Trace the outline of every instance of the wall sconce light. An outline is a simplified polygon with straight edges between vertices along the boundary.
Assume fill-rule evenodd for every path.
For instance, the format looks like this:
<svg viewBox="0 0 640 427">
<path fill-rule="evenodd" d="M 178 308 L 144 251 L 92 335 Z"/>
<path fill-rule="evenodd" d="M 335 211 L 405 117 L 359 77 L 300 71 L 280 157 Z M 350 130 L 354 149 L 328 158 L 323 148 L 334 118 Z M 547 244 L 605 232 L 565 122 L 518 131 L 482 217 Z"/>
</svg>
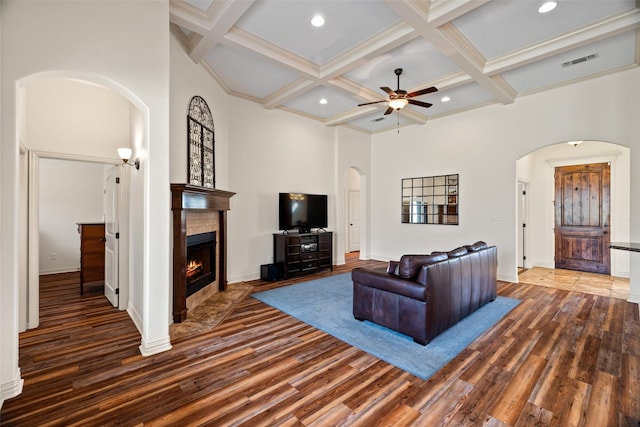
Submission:
<svg viewBox="0 0 640 427">
<path fill-rule="evenodd" d="M 137 169 L 141 168 L 140 167 L 140 159 L 136 158 L 133 163 L 130 163 L 129 160 L 131 157 L 132 153 L 132 149 L 128 148 L 118 148 L 118 154 L 121 159 L 122 159 L 123 163 L 128 165 L 133 166 Z"/>
</svg>

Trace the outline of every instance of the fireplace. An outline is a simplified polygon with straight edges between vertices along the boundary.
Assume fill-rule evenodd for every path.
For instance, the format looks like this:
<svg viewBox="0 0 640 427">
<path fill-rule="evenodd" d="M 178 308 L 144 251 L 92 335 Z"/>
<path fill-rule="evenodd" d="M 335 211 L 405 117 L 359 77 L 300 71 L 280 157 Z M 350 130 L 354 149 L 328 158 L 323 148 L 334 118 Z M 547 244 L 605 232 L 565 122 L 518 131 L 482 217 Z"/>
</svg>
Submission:
<svg viewBox="0 0 640 427">
<path fill-rule="evenodd" d="M 212 282 L 217 282 L 219 291 L 225 291 L 227 284 L 227 213 L 230 209 L 230 199 L 235 193 L 223 190 L 211 189 L 185 184 L 171 184 L 173 224 L 173 318 L 175 323 L 183 322 L 187 317 L 187 296 L 196 291 L 197 286 L 205 287 Z M 207 234 L 212 232 L 214 236 L 208 250 L 201 247 L 202 241 L 193 244 L 194 248 L 198 246 L 204 252 L 202 266 L 195 264 L 188 268 L 188 252 L 192 235 Z M 191 224 L 200 221 L 191 215 L 199 212 L 208 213 L 216 217 L 216 228 L 203 229 L 188 234 L 188 217 L 192 218 Z M 212 276 L 206 278 L 198 277 L 206 268 Z M 198 284 L 189 284 L 196 281 Z M 207 290 L 202 290 L 199 295 Z"/>
<path fill-rule="evenodd" d="M 216 232 L 208 232 L 187 236 L 187 240 L 186 293 L 187 298 L 216 280 Z"/>
</svg>

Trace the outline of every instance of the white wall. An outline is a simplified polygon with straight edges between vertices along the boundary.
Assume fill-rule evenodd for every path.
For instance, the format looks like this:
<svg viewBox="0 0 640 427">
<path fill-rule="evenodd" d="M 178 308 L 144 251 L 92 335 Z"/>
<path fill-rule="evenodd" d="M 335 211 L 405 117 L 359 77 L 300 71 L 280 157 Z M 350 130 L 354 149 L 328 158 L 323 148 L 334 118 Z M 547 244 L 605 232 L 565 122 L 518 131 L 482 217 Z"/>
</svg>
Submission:
<svg viewBox="0 0 640 427">
<path fill-rule="evenodd" d="M 530 184 L 529 201 L 530 205 L 529 236 L 530 243 L 527 258 L 531 262 L 531 266 L 554 268 L 554 198 L 554 166 L 607 162 L 611 162 L 610 207 L 610 241 L 625 242 L 630 240 L 630 229 L 630 151 L 627 147 L 596 141 L 586 141 L 577 147 L 564 143 L 542 148 L 517 161 L 518 177 L 527 176 Z M 630 252 L 611 250 L 611 275 L 621 277 L 630 277 Z M 529 173 L 524 171 L 530 169 Z"/>
<path fill-rule="evenodd" d="M 171 157 L 170 172 L 171 183 L 187 183 L 187 116 L 189 103 L 192 97 L 198 95 L 206 101 L 212 113 L 215 129 L 215 160 L 216 188 L 231 191 L 236 191 L 229 187 L 229 101 L 229 97 L 202 66 L 194 63 L 186 53 L 175 36 L 171 35 L 171 63 L 170 94 L 171 100 L 170 107 L 171 123 L 170 130 L 171 140 L 170 153 Z"/>
<path fill-rule="evenodd" d="M 347 224 L 347 189 L 352 187 L 354 181 L 359 184 L 361 204 L 360 208 L 361 218 L 360 259 L 370 259 L 370 251 L 368 225 L 370 220 L 369 211 L 369 206 L 371 179 L 370 159 L 371 153 L 371 139 L 369 135 L 342 127 L 337 127 L 335 135 L 337 146 L 337 184 L 336 191 L 339 196 L 336 210 L 338 219 L 337 224 L 337 235 L 335 248 L 336 252 L 336 264 L 344 264 L 344 255 L 347 250 L 346 246 Z M 358 179 L 353 178 L 349 180 L 345 178 L 356 172 L 359 175 Z"/>
<path fill-rule="evenodd" d="M 19 184 L 17 122 L 17 89 L 39 79 L 64 76 L 93 81 L 116 90 L 143 111 L 145 128 L 149 130 L 140 146 L 135 148 L 143 163 L 140 172 L 143 197 L 141 209 L 131 213 L 144 218 L 143 251 L 131 254 L 132 262 L 142 265 L 143 276 L 135 278 L 132 283 L 143 288 L 143 323 L 141 351 L 144 355 L 170 349 L 167 314 L 169 281 L 168 266 L 170 260 L 169 235 L 169 143 L 169 2 L 55 1 L 6 1 L 1 3 L 2 104 L 0 157 L 2 177 L 0 237 L 1 245 L 0 295 L 3 302 L 0 318 L 3 329 L 1 355 L 0 380 L 4 396 L 13 394 L 19 381 L 17 341 L 18 226 L 18 192 Z"/>
<path fill-rule="evenodd" d="M 77 222 L 100 222 L 104 221 L 103 190 L 103 164 L 50 159 L 42 159 L 40 163 L 39 206 L 40 211 L 39 252 L 39 273 L 44 274 L 78 271 L 80 267 L 80 240 L 77 227 Z"/>
<path fill-rule="evenodd" d="M 129 145 L 129 101 L 113 90 L 87 82 L 60 78 L 53 78 L 33 81 L 25 87 L 25 108 L 24 132 L 20 135 L 24 144 L 31 150 L 93 156 L 117 159 L 116 148 Z"/>
<path fill-rule="evenodd" d="M 493 105 L 463 113 L 430 121 L 424 126 L 409 127 L 372 136 L 372 195 L 370 208 L 372 217 L 372 258 L 393 259 L 409 252 L 452 248 L 476 240 L 484 240 L 499 247 L 499 276 L 506 280 L 517 280 L 516 257 L 516 159 L 545 146 L 569 140 L 593 140 L 610 142 L 631 148 L 631 182 L 638 182 L 638 171 L 640 163 L 640 141 L 637 136 L 640 130 L 640 69 L 635 69 L 520 98 L 510 105 Z M 400 182 L 402 178 L 443 174 L 460 173 L 460 226 L 400 224 Z M 635 218 L 640 211 L 640 187 L 631 188 L 630 217 Z M 640 300 L 640 270 L 634 273 L 631 261 L 631 299 Z M 640 242 L 640 225 L 630 222 L 630 240 Z"/>
<path fill-rule="evenodd" d="M 231 100 L 229 160 L 229 188 L 237 194 L 231 199 L 231 210 L 229 214 L 229 261 L 228 270 L 229 282 L 233 282 L 258 278 L 261 264 L 272 262 L 273 252 L 273 233 L 278 232 L 278 192 L 298 192 L 316 194 L 328 194 L 328 230 L 336 230 L 336 174 L 334 130 L 312 120 L 278 110 L 266 110 L 254 103 L 236 98 Z"/>
</svg>

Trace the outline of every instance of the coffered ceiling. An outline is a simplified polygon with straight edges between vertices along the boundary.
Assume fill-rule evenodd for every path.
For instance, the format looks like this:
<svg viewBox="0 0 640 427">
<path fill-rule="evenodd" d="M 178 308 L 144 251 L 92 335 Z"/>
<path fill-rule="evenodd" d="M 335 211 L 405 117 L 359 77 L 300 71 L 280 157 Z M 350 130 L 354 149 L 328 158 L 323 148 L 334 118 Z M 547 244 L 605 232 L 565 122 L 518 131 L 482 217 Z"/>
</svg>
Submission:
<svg viewBox="0 0 640 427">
<path fill-rule="evenodd" d="M 278 108 L 312 118 L 330 126 L 343 125 L 371 133 L 411 124 L 425 124 L 428 120 L 492 103 L 507 105 L 516 102 L 520 96 L 635 66 L 640 63 L 640 0 L 557 0 L 557 7 L 546 15 L 537 11 L 543 0 L 254 0 L 170 0 L 170 18 L 173 33 L 178 36 L 191 58 L 205 67 L 213 77 L 229 94 L 251 100 L 268 109 Z M 430 109 L 410 105 L 385 116 L 386 102 L 357 108 L 358 104 L 387 99 L 380 87 L 397 88 L 395 68 L 403 68 L 399 87 L 410 92 L 432 86 L 439 91 L 414 98 L 434 105 Z M 324 17 L 325 25 L 317 29 L 309 22 L 316 14 Z"/>
</svg>

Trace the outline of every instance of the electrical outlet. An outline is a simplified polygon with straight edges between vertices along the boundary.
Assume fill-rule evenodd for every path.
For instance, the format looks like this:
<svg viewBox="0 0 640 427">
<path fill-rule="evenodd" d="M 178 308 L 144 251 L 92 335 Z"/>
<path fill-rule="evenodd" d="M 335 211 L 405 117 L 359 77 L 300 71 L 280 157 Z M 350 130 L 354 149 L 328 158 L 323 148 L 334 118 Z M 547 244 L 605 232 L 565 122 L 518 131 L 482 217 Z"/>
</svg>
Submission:
<svg viewBox="0 0 640 427">
<path fill-rule="evenodd" d="M 56 260 L 57 254 L 54 252 L 52 252 L 50 256 L 51 261 L 52 260 Z"/>
</svg>

